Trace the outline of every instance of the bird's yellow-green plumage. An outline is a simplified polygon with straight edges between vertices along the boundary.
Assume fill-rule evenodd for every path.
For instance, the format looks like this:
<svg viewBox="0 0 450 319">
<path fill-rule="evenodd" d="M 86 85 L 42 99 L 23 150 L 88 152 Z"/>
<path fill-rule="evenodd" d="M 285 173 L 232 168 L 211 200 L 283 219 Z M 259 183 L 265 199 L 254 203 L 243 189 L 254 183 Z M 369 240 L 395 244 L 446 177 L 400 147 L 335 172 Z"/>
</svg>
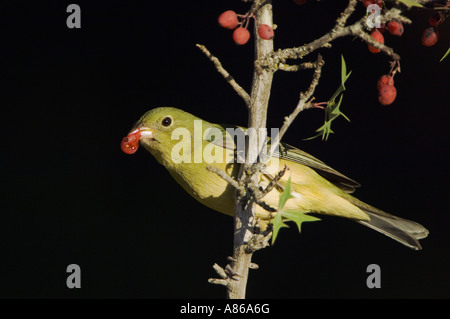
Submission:
<svg viewBox="0 0 450 319">
<path fill-rule="evenodd" d="M 235 164 L 235 150 L 222 140 L 218 144 L 217 139 L 209 138 L 205 133 L 207 129 L 226 134 L 225 129 L 230 126 L 209 123 L 179 109 L 170 107 L 159 107 L 151 110 L 144 114 L 138 122 L 137 126 L 143 133 L 140 139 L 141 143 L 188 193 L 201 203 L 214 210 L 230 215 L 234 213 L 234 188 L 222 178 L 206 169 L 208 165 L 219 168 L 236 179 L 240 165 Z M 286 165 L 289 169 L 279 182 L 283 187 L 290 176 L 293 197 L 287 201 L 284 210 L 296 212 L 325 214 L 349 218 L 374 229 L 414 249 L 421 249 L 418 239 L 426 237 L 428 232 L 424 227 L 417 223 L 388 214 L 362 202 L 350 195 L 359 184 L 338 172 L 312 156 L 289 145 L 281 143 L 280 149 L 268 163 L 264 171 L 260 176 L 260 185 L 264 187 L 277 172 Z M 279 189 L 275 188 L 262 199 L 270 206 L 277 207 L 280 193 Z M 263 220 L 269 219 L 270 213 L 257 205 L 255 214 Z M 215 155 L 216 161 L 209 163 L 203 157 L 199 158 L 204 152 Z M 184 162 L 177 159 L 180 154 L 184 157 Z M 199 125 L 201 124 L 201 132 L 197 132 Z"/>
</svg>

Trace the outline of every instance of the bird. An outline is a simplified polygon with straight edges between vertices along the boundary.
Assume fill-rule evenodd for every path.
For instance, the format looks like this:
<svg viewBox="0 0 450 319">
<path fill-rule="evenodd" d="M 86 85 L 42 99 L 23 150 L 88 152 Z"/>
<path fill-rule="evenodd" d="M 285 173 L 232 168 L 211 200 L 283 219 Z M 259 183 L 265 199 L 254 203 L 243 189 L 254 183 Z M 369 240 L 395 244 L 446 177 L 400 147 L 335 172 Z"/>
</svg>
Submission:
<svg viewBox="0 0 450 319">
<path fill-rule="evenodd" d="M 207 169 L 210 166 L 222 171 L 233 179 L 237 179 L 239 172 L 239 163 L 236 150 L 239 143 L 229 132 L 246 135 L 246 129 L 238 126 L 211 123 L 175 107 L 158 107 L 148 111 L 140 118 L 122 141 L 121 148 L 126 154 L 133 154 L 141 144 L 160 164 L 164 166 L 176 182 L 190 195 L 200 203 L 218 212 L 233 216 L 235 203 L 234 197 L 235 189 L 228 181 Z M 313 156 L 291 145 L 280 142 L 279 149 L 274 152 L 259 175 L 259 185 L 265 188 L 284 165 L 288 168 L 288 173 L 283 175 L 278 182 L 279 187 L 275 187 L 263 197 L 263 202 L 272 207 L 277 207 L 282 189 L 290 179 L 292 196 L 285 204 L 283 211 L 335 216 L 347 218 L 381 233 L 414 250 L 422 249 L 419 240 L 428 236 L 429 231 L 419 223 L 387 213 L 361 201 L 351 195 L 360 184 L 337 171 Z M 268 224 L 275 214 L 257 204 L 254 216 Z"/>
</svg>

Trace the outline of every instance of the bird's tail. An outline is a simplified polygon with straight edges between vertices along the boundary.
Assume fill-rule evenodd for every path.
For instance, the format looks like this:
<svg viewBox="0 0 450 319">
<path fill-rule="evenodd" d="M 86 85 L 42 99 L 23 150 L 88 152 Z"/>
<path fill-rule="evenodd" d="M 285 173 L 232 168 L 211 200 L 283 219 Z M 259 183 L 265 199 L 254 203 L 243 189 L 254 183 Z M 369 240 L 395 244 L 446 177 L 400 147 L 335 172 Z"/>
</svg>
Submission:
<svg viewBox="0 0 450 319">
<path fill-rule="evenodd" d="M 422 249 L 419 240 L 425 238 L 430 232 L 423 226 L 416 222 L 401 218 L 387 213 L 360 201 L 352 197 L 351 202 L 369 215 L 370 220 L 358 220 L 357 222 L 373 229 L 407 246 L 413 249 L 418 250 Z"/>
</svg>

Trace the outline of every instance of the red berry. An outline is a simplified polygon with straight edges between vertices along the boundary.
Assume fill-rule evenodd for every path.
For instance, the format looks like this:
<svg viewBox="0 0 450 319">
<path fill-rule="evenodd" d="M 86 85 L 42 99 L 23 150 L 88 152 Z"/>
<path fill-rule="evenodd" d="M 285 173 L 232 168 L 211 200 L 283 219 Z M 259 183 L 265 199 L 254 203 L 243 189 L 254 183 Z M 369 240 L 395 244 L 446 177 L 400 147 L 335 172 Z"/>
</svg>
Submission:
<svg viewBox="0 0 450 319">
<path fill-rule="evenodd" d="M 373 4 L 377 4 L 381 9 L 382 5 L 382 2 L 384 1 L 380 0 L 362 0 L 363 5 L 367 8 L 369 5 Z"/>
<path fill-rule="evenodd" d="M 392 35 L 401 36 L 403 33 L 404 29 L 402 23 L 395 21 L 390 21 L 387 23 L 387 27 L 389 31 Z"/>
<path fill-rule="evenodd" d="M 231 10 L 230 10 L 223 12 L 218 18 L 218 22 L 221 27 L 228 29 L 235 29 L 238 25 L 239 24 L 237 16 L 235 12 Z"/>
<path fill-rule="evenodd" d="M 430 28 L 425 29 L 422 35 L 421 41 L 424 46 L 433 46 L 438 41 L 439 35 L 437 28 L 433 27 L 428 27 Z"/>
<path fill-rule="evenodd" d="M 429 24 L 434 27 L 436 27 L 442 23 L 445 19 L 444 15 L 439 11 L 438 11 L 432 15 L 429 19 Z"/>
<path fill-rule="evenodd" d="M 385 24 L 381 24 L 379 28 L 375 28 L 382 33 L 384 33 L 386 30 L 386 25 Z"/>
<path fill-rule="evenodd" d="M 138 130 L 134 132 L 123 138 L 121 142 L 121 148 L 124 153 L 128 154 L 132 154 L 136 152 L 139 146 L 139 139 L 141 136 L 141 134 L 140 130 Z"/>
<path fill-rule="evenodd" d="M 240 27 L 238 28 L 236 28 L 233 33 L 233 38 L 234 42 L 238 45 L 243 45 L 248 42 L 248 41 L 250 37 L 250 33 L 246 28 Z"/>
<path fill-rule="evenodd" d="M 377 89 L 380 90 L 382 86 L 386 86 L 385 85 L 389 86 L 393 86 L 394 84 L 394 80 L 392 76 L 387 75 L 383 75 L 378 79 L 377 84 Z"/>
<path fill-rule="evenodd" d="M 380 43 L 384 44 L 384 38 L 381 32 L 375 29 L 375 30 L 370 34 L 373 39 Z M 371 53 L 379 53 L 380 51 L 380 50 L 370 45 L 368 45 L 368 48 Z"/>
<path fill-rule="evenodd" d="M 269 40 L 273 38 L 274 36 L 274 30 L 269 25 L 265 24 L 261 24 L 258 28 L 257 33 L 258 31 L 258 34 L 262 39 Z"/>
<path fill-rule="evenodd" d="M 306 0 L 293 0 L 295 4 L 296 3 L 298 5 L 302 5 L 306 3 L 308 1 Z"/>
<path fill-rule="evenodd" d="M 378 92 L 378 98 L 379 102 L 383 105 L 389 105 L 393 103 L 396 97 L 397 93 L 395 86 L 391 85 L 382 85 Z"/>
</svg>

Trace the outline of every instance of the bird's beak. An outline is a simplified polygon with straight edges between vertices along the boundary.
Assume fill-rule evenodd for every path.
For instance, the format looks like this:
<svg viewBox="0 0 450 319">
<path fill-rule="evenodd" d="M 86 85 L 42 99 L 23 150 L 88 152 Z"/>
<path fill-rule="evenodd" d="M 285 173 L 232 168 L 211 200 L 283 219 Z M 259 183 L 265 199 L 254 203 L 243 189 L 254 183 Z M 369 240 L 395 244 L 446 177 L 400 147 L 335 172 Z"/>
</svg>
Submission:
<svg viewBox="0 0 450 319">
<path fill-rule="evenodd" d="M 145 144 L 149 141 L 155 141 L 153 133 L 154 131 L 147 127 L 146 127 L 141 123 L 137 123 L 129 133 L 127 136 L 122 139 L 121 146 L 122 151 L 127 154 L 134 154 L 137 150 L 139 146 L 139 141 L 141 141 Z"/>
<path fill-rule="evenodd" d="M 154 131 L 149 128 L 145 126 L 141 123 L 139 123 L 130 131 L 128 136 L 133 135 L 139 134 L 140 137 L 138 138 L 141 140 L 154 140 Z"/>
<path fill-rule="evenodd" d="M 145 127 L 141 127 L 140 129 L 141 135 L 140 139 L 143 139 L 154 140 L 154 138 L 153 131 L 150 129 Z"/>
</svg>

